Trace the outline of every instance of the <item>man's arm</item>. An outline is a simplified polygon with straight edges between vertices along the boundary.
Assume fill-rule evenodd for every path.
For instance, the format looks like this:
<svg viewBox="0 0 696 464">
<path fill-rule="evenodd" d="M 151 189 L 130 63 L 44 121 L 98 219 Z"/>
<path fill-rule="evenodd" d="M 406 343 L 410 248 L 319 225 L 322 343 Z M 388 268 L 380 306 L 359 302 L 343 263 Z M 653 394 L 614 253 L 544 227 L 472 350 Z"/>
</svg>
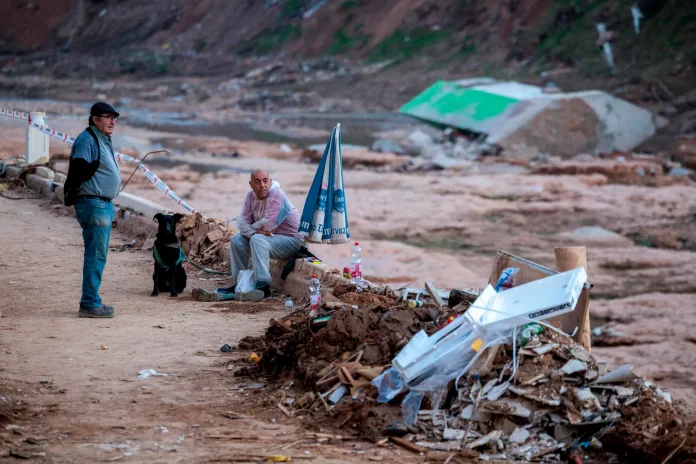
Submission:
<svg viewBox="0 0 696 464">
<path fill-rule="evenodd" d="M 255 234 L 256 230 L 252 226 L 253 218 L 251 210 L 251 199 L 250 195 L 254 195 L 250 192 L 246 197 L 242 210 L 237 219 L 236 225 L 241 234 L 246 237 L 249 238 Z"/>
<path fill-rule="evenodd" d="M 272 234 L 285 219 L 289 215 L 290 209 L 286 205 L 284 193 L 279 190 L 275 190 L 269 193 L 268 202 L 265 217 L 253 224 L 253 227 L 257 229 L 261 233 L 268 235 Z"/>
<path fill-rule="evenodd" d="M 66 202 L 74 203 L 77 194 L 83 183 L 92 177 L 100 165 L 99 154 L 99 148 L 95 145 L 90 137 L 84 136 L 78 137 L 73 146 L 71 152 L 71 157 L 67 177 L 64 185 L 65 197 Z"/>
</svg>

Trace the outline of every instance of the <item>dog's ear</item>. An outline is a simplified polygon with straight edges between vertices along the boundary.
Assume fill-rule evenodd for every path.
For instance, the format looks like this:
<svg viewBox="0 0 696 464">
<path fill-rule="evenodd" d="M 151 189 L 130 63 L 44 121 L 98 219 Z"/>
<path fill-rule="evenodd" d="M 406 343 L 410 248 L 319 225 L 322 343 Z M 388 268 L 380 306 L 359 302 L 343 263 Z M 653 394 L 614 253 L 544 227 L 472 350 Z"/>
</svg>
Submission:
<svg viewBox="0 0 696 464">
<path fill-rule="evenodd" d="M 163 220 L 163 215 L 161 213 L 157 213 L 153 218 L 153 221 L 161 221 L 162 218 Z"/>
<path fill-rule="evenodd" d="M 174 214 L 172 217 L 175 223 L 179 222 L 184 216 L 182 214 L 176 213 L 178 214 Z"/>
</svg>

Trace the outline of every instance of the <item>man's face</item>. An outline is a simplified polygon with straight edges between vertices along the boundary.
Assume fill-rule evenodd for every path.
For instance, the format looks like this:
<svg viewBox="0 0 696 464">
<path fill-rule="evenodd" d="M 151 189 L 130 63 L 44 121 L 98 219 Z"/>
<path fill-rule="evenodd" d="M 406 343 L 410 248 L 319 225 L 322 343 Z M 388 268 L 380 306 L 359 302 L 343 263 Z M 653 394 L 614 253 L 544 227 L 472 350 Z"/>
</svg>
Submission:
<svg viewBox="0 0 696 464">
<path fill-rule="evenodd" d="M 272 180 L 268 174 L 264 171 L 259 171 L 252 174 L 251 179 L 249 183 L 251 188 L 258 199 L 262 200 L 266 198 L 271 185 Z"/>
<path fill-rule="evenodd" d="M 98 116 L 94 116 L 93 120 L 97 129 L 106 135 L 111 136 L 115 127 L 117 119 L 116 115 L 107 114 Z"/>
</svg>

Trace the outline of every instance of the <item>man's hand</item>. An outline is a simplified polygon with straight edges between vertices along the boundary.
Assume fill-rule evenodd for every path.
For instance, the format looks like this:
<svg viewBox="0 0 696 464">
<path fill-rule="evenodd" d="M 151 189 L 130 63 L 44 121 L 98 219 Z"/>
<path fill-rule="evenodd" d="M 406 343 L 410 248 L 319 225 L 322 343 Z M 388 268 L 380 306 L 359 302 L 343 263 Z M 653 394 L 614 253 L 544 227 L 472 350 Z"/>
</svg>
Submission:
<svg viewBox="0 0 696 464">
<path fill-rule="evenodd" d="M 266 231 L 262 229 L 258 229 L 256 232 L 256 234 L 262 234 L 266 236 L 273 236 L 273 233 L 269 231 Z"/>
</svg>

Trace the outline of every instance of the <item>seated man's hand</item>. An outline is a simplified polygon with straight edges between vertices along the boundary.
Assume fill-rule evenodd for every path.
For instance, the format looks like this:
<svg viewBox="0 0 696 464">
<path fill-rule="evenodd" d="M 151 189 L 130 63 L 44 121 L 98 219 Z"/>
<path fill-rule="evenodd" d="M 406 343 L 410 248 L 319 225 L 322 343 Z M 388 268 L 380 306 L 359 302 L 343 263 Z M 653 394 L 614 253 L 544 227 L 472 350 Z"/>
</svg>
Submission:
<svg viewBox="0 0 696 464">
<path fill-rule="evenodd" d="M 266 231 L 262 229 L 259 229 L 255 232 L 258 234 L 262 234 L 266 236 L 273 236 L 273 233 L 269 231 Z"/>
</svg>

